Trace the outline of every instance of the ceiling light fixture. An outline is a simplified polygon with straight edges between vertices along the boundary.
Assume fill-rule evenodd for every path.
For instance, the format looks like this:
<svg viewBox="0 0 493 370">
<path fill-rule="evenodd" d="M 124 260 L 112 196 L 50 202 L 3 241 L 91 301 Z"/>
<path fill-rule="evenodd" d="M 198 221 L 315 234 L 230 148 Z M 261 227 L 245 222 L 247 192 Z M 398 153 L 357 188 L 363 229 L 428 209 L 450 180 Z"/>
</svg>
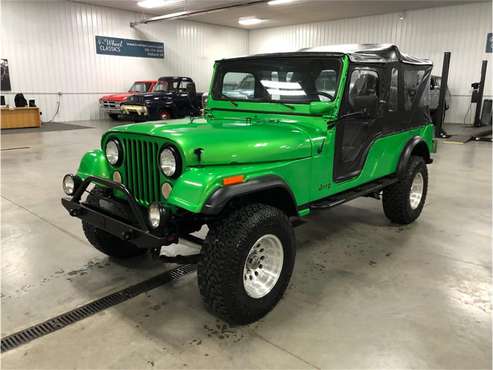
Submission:
<svg viewBox="0 0 493 370">
<path fill-rule="evenodd" d="M 405 19 L 406 16 L 405 12 L 401 12 L 403 13 L 400 13 L 399 17 L 400 21 L 406 20 Z"/>
<path fill-rule="evenodd" d="M 272 1 L 268 1 L 267 4 L 272 6 L 277 5 L 282 5 L 290 3 L 294 1 L 295 0 L 270 0 Z"/>
<path fill-rule="evenodd" d="M 151 22 L 156 21 L 163 20 L 171 18 L 174 18 L 186 15 L 190 13 L 189 11 L 181 11 L 179 12 L 171 13 L 155 17 L 148 19 L 147 22 Z"/>
<path fill-rule="evenodd" d="M 266 21 L 265 19 L 260 19 L 256 17 L 241 17 L 243 18 L 239 18 L 238 22 L 240 25 L 247 26 L 256 25 Z"/>
<path fill-rule="evenodd" d="M 178 0 L 145 0 L 137 2 L 139 3 L 136 4 L 141 7 L 149 9 L 162 7 L 173 4 L 178 2 Z"/>
</svg>

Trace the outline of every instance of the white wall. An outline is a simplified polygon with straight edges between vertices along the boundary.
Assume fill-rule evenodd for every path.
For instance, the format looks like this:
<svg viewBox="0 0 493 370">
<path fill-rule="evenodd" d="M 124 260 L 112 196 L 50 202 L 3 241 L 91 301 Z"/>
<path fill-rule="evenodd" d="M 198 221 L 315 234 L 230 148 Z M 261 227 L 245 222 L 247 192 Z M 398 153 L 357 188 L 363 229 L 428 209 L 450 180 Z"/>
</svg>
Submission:
<svg viewBox="0 0 493 370">
<path fill-rule="evenodd" d="M 135 29 L 129 28 L 129 23 L 140 18 L 137 13 L 64 1 L 1 1 L 0 31 L 0 57 L 9 59 L 12 87 L 14 92 L 23 91 L 27 97 L 36 99 L 43 112 L 43 120 L 53 117 L 58 97 L 55 92 L 62 91 L 60 115 L 55 120 L 62 121 L 102 118 L 97 102 L 102 93 L 125 91 L 135 79 L 151 79 L 166 75 L 188 75 L 196 80 L 199 90 L 208 89 L 214 59 L 255 53 L 288 50 L 325 44 L 383 42 L 397 43 L 403 51 L 412 55 L 431 58 L 435 64 L 434 73 L 440 75 L 444 51 L 452 51 L 449 85 L 453 98 L 447 117 L 448 122 L 462 122 L 470 102 L 470 83 L 480 79 L 481 60 L 487 59 L 489 64 L 485 96 L 492 97 L 491 79 L 493 66 L 491 55 L 485 53 L 486 34 L 492 30 L 491 3 L 479 3 L 407 12 L 405 20 L 399 21 L 399 13 L 250 31 L 210 25 L 187 21 L 171 21 L 142 25 Z M 99 35 L 165 42 L 165 60 L 97 55 L 95 50 L 95 35 Z M 13 103 L 13 95 L 7 95 L 7 100 Z M 326 8 L 330 12 L 330 1 Z"/>
<path fill-rule="evenodd" d="M 254 53 L 295 50 L 304 47 L 350 43 L 396 43 L 402 51 L 414 56 L 430 58 L 434 63 L 433 74 L 441 74 L 444 51 L 452 51 L 449 75 L 449 86 L 452 96 L 451 109 L 447 112 L 446 121 L 451 122 L 463 122 L 470 100 L 471 91 L 470 84 L 480 80 L 481 60 L 488 59 L 487 82 L 484 95 L 491 99 L 492 91 L 491 81 L 493 68 L 492 55 L 485 53 L 486 39 L 487 32 L 492 32 L 492 22 L 491 3 L 474 3 L 472 4 L 421 10 L 407 12 L 405 19 L 400 22 L 398 14 L 390 14 L 282 27 L 250 31 L 249 37 L 249 52 Z M 330 2 L 327 2 L 327 11 L 330 11 Z M 471 112 L 473 118 L 475 104 Z"/>
<path fill-rule="evenodd" d="M 8 59 L 13 92 L 23 92 L 27 98 L 34 98 L 43 113 L 43 120 L 49 120 L 55 112 L 58 91 L 62 92 L 60 113 L 55 121 L 98 119 L 103 117 L 98 108 L 98 99 L 103 93 L 126 91 L 135 79 L 154 79 L 166 75 L 186 75 L 195 79 L 199 91 L 207 90 L 211 76 L 213 62 L 219 58 L 248 54 L 248 31 L 185 21 L 168 21 L 139 26 L 135 29 L 129 28 L 129 23 L 140 18 L 136 13 L 64 1 L 1 1 L 0 34 L 0 57 Z M 165 59 L 154 59 L 97 55 L 95 48 L 95 35 L 99 35 L 165 42 Z M 13 105 L 13 94 L 4 94 L 8 102 Z"/>
</svg>

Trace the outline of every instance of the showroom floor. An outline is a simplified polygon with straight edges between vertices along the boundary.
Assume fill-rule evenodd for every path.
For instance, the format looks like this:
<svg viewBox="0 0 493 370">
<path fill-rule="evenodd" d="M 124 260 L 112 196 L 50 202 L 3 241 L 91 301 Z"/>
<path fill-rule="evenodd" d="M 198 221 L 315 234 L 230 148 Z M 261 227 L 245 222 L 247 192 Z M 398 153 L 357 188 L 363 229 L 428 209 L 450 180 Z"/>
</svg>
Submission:
<svg viewBox="0 0 493 370">
<path fill-rule="evenodd" d="M 491 179 L 491 143 L 469 143 L 464 145 L 442 144 L 430 171 L 429 199 L 421 218 L 414 224 L 404 227 L 390 224 L 384 216 L 380 202 L 368 198 L 360 199 L 329 211 L 311 214 L 307 223 L 297 228 L 298 256 L 291 284 L 284 298 L 273 312 L 259 322 L 246 327 L 230 327 L 207 313 L 201 303 L 194 274 L 150 291 L 2 355 L 3 368 L 361 368 L 489 368 L 491 364 Z M 79 221 L 67 216 L 60 204 L 62 175 L 75 170 L 82 153 L 99 145 L 100 135 L 112 122 L 76 122 L 96 128 L 67 131 L 1 134 L 2 278 L 2 337 L 155 275 L 172 266 L 164 266 L 148 257 L 138 258 L 124 263 L 111 260 L 90 247 L 83 237 Z"/>
</svg>

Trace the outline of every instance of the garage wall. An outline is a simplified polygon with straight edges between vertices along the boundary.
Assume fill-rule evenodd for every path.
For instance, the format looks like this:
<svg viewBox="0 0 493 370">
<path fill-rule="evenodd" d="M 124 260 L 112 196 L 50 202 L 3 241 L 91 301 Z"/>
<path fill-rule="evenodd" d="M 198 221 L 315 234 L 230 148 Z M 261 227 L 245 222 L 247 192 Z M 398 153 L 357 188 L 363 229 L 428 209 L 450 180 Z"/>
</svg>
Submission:
<svg viewBox="0 0 493 370">
<path fill-rule="evenodd" d="M 390 14 L 282 27 L 268 29 L 252 30 L 249 35 L 250 53 L 289 51 L 305 47 L 335 44 L 354 43 L 395 43 L 405 52 L 414 56 L 431 58 L 434 63 L 433 74 L 441 74 L 444 51 L 452 51 L 449 79 L 449 86 L 452 96 L 451 107 L 446 116 L 447 122 L 463 122 L 470 103 L 471 89 L 469 84 L 480 80 L 481 60 L 488 59 L 487 83 L 485 90 L 485 97 L 491 98 L 492 92 L 491 82 L 493 66 L 491 54 L 485 53 L 486 39 L 487 33 L 492 31 L 491 3 L 475 3 L 471 4 L 406 12 L 404 21 L 399 20 L 400 14 Z M 472 122 L 475 104 L 473 106 L 465 122 Z M 330 12 L 330 2 L 326 8 Z"/>
<path fill-rule="evenodd" d="M 103 117 L 98 108 L 98 98 L 105 93 L 126 91 L 135 79 L 153 79 L 165 75 L 186 75 L 195 79 L 199 91 L 207 90 L 214 60 L 225 57 L 248 54 L 248 31 L 185 21 L 168 21 L 139 26 L 135 30 L 129 27 L 130 22 L 142 18 L 139 14 L 114 9 L 64 1 L 2 1 L 0 33 L 0 58 L 8 58 L 13 92 L 23 92 L 27 98 L 34 98 L 41 109 L 45 121 L 53 118 L 57 105 L 57 99 L 61 99 L 60 112 L 55 121 L 98 119 Z M 99 35 L 165 42 L 165 59 L 154 59 L 97 55 L 95 48 L 95 35 Z M 8 103 L 13 104 L 14 94 L 4 94 Z M 56 94 L 60 91 L 62 96 Z"/>
</svg>

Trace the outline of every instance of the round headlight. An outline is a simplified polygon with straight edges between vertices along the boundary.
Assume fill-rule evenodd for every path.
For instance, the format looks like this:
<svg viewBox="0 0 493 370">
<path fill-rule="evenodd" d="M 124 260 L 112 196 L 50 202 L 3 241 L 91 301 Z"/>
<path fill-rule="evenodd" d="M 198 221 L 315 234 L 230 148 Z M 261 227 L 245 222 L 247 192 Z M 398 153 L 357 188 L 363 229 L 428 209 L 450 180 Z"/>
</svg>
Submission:
<svg viewBox="0 0 493 370">
<path fill-rule="evenodd" d="M 62 187 L 64 192 L 68 195 L 73 195 L 78 187 L 81 183 L 81 179 L 78 177 L 71 174 L 66 174 L 68 175 L 65 175 L 62 181 Z"/>
<path fill-rule="evenodd" d="M 148 217 L 150 226 L 155 229 L 159 227 L 161 223 L 161 218 L 163 211 L 163 209 L 159 203 L 155 202 L 149 206 L 148 213 Z"/>
<path fill-rule="evenodd" d="M 114 140 L 109 140 L 106 145 L 105 155 L 109 163 L 114 166 L 118 164 L 121 158 L 120 159 L 121 155 L 120 145 L 118 141 Z"/>
<path fill-rule="evenodd" d="M 75 188 L 75 183 L 74 179 L 72 175 L 65 175 L 62 182 L 62 186 L 64 191 L 67 195 L 73 195 Z"/>
<path fill-rule="evenodd" d="M 163 149 L 160 154 L 160 167 L 162 171 L 166 176 L 171 177 L 176 174 L 177 168 L 177 157 L 172 147 L 168 147 L 164 149 Z"/>
</svg>

